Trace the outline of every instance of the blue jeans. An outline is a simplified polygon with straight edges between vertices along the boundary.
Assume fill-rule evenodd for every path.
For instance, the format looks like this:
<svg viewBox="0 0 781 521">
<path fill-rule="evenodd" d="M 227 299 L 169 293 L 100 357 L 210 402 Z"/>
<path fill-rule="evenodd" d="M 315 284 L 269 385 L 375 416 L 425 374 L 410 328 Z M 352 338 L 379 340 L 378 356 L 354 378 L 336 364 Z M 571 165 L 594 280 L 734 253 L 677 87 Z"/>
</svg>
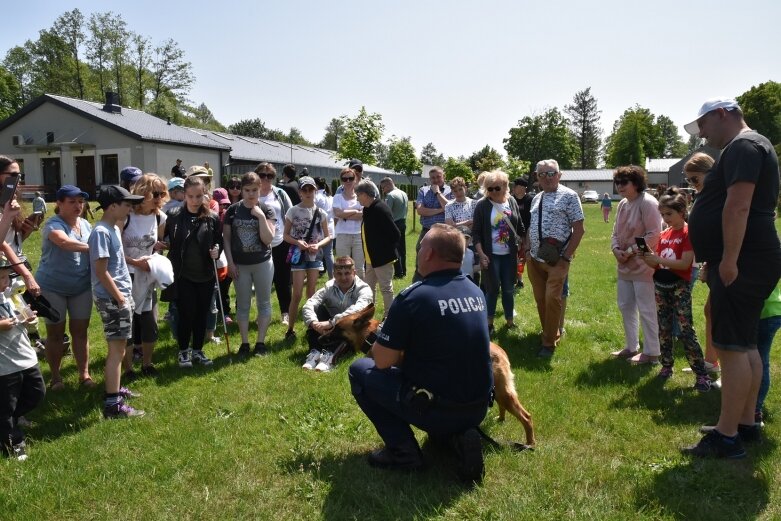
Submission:
<svg viewBox="0 0 781 521">
<path fill-rule="evenodd" d="M 488 405 L 487 400 L 485 407 L 466 411 L 449 409 L 433 408 L 422 414 L 409 406 L 403 398 L 409 387 L 404 378 L 402 370 L 396 367 L 385 369 L 377 369 L 372 358 L 360 358 L 351 364 L 348 374 L 352 393 L 359 406 L 373 424 L 386 446 L 391 447 L 408 446 L 417 443 L 410 424 L 435 436 L 445 436 L 459 433 L 479 425 L 487 413 Z"/>
<path fill-rule="evenodd" d="M 487 313 L 489 318 L 493 318 L 495 314 L 499 294 L 500 290 L 504 314 L 506 320 L 511 321 L 513 317 L 514 301 L 514 288 L 516 276 L 517 262 L 515 255 L 510 254 L 504 255 L 496 255 L 492 253 L 489 255 L 490 259 L 489 269 L 495 282 L 486 284 Z"/>
<path fill-rule="evenodd" d="M 762 361 L 763 373 L 755 410 L 759 412 L 762 408 L 770 386 L 770 350 L 775 335 L 778 329 L 781 328 L 781 316 L 772 316 L 760 320 L 758 325 L 757 348 Z"/>
</svg>

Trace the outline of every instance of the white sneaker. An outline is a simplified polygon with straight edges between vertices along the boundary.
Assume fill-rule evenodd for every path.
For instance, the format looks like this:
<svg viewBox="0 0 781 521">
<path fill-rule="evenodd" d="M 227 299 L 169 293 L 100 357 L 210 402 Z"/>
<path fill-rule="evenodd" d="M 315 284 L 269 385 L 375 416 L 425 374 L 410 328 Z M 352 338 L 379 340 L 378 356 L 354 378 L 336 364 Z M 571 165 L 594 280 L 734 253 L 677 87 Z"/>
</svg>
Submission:
<svg viewBox="0 0 781 521">
<path fill-rule="evenodd" d="M 323 351 L 320 355 L 319 361 L 314 369 L 317 371 L 324 372 L 328 372 L 332 369 L 333 365 L 333 358 L 334 354 L 329 351 Z"/>
<path fill-rule="evenodd" d="M 308 370 L 314 370 L 320 359 L 321 354 L 318 350 L 312 349 L 308 354 L 306 358 L 305 362 L 301 367 Z"/>
<path fill-rule="evenodd" d="M 282 313 L 282 325 L 287 326 L 289 325 L 289 314 L 287 313 Z"/>
<path fill-rule="evenodd" d="M 222 340 L 221 338 L 216 336 L 213 336 L 207 339 L 207 341 L 211 343 L 215 343 L 218 344 L 222 342 Z"/>
</svg>

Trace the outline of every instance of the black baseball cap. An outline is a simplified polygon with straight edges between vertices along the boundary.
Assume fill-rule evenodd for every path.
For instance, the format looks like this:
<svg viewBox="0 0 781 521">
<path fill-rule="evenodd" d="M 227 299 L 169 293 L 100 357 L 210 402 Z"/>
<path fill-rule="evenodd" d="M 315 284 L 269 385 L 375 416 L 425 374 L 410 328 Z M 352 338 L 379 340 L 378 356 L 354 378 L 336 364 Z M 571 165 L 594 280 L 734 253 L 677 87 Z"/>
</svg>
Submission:
<svg viewBox="0 0 781 521">
<path fill-rule="evenodd" d="M 358 169 L 362 171 L 363 169 L 363 164 L 360 160 L 354 159 L 348 163 L 348 167 L 352 169 L 358 168 Z"/>
<path fill-rule="evenodd" d="M 126 201 L 132 204 L 139 204 L 144 200 L 144 196 L 130 194 L 130 192 L 121 186 L 113 185 L 109 185 L 101 188 L 97 200 L 101 209 L 105 209 L 112 204 Z"/>
<path fill-rule="evenodd" d="M 522 178 L 516 178 L 514 181 L 514 185 L 517 186 L 521 186 L 528 187 L 528 181 L 524 178 L 520 177 Z"/>
</svg>

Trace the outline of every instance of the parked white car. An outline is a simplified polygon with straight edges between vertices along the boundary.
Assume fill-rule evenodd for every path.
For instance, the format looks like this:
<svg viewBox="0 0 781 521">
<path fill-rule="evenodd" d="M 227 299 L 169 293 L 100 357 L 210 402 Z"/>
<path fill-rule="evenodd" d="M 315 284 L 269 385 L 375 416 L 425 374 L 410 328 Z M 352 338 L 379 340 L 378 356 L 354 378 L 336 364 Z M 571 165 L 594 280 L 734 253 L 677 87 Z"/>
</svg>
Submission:
<svg viewBox="0 0 781 521">
<path fill-rule="evenodd" d="M 596 203 L 600 201 L 600 197 L 597 191 L 593 190 L 587 190 L 582 193 L 581 199 L 583 203 L 591 202 Z"/>
</svg>

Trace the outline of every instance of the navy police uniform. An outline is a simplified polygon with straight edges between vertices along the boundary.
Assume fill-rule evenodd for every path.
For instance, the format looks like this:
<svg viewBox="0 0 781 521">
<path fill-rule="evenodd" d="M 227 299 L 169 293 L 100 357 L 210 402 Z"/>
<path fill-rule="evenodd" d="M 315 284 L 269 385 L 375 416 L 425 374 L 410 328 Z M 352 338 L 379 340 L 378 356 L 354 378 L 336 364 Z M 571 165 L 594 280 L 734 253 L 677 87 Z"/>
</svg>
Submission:
<svg viewBox="0 0 781 521">
<path fill-rule="evenodd" d="M 443 270 L 431 274 L 422 281 L 415 283 L 400 293 L 391 306 L 382 330 L 378 332 L 377 343 L 387 348 L 404 351 L 403 364 L 382 370 L 377 369 L 372 359 L 362 358 L 350 365 L 349 376 L 353 395 L 363 411 L 372 422 L 387 447 L 400 447 L 416 443 L 410 424 L 436 436 L 445 436 L 459 433 L 479 425 L 487 413 L 493 382 L 489 348 L 486 305 L 484 295 L 478 287 L 457 270 Z"/>
</svg>

